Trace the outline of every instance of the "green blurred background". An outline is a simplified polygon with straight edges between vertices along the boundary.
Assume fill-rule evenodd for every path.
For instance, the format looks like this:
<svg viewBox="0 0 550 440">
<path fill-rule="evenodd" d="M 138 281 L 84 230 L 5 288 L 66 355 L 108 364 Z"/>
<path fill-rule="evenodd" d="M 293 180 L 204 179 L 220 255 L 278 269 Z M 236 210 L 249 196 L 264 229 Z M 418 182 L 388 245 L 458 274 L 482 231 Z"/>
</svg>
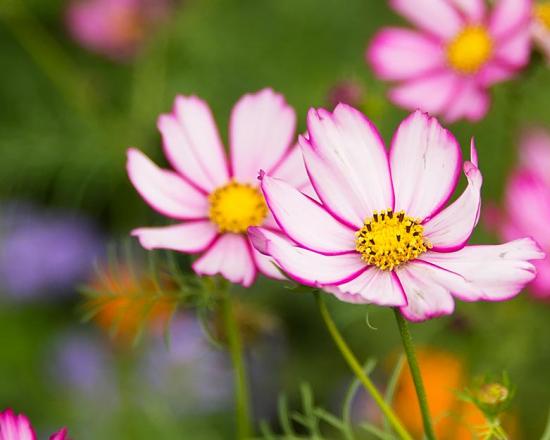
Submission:
<svg viewBox="0 0 550 440">
<path fill-rule="evenodd" d="M 66 3 L 60 0 L 1 0 L 0 7 L 0 208 L 15 200 L 33 204 L 38 210 L 72 211 L 91 220 L 107 242 L 121 243 L 135 226 L 165 222 L 143 203 L 127 180 L 125 172 L 125 151 L 128 146 L 138 146 L 158 163 L 165 164 L 156 127 L 157 114 L 168 111 L 176 93 L 199 95 L 210 103 L 225 140 L 230 109 L 242 94 L 269 86 L 282 93 L 298 113 L 298 131 L 304 131 L 306 110 L 312 106 L 329 106 L 329 93 L 339 82 L 353 82 L 361 91 L 361 108 L 379 126 L 386 140 L 406 113 L 392 106 L 385 98 L 386 85 L 376 80 L 364 61 L 364 51 L 372 35 L 382 26 L 402 23 L 381 0 L 186 0 L 176 4 L 167 21 L 149 34 L 140 53 L 131 61 L 116 63 L 80 48 L 68 35 L 63 19 Z M 139 364 L 146 346 L 113 350 L 107 336 L 82 320 L 78 305 L 81 298 L 75 287 L 69 295 L 44 297 L 36 301 L 19 301 L 0 291 L 0 409 L 7 407 L 27 413 L 41 434 L 66 424 L 75 439 L 138 439 L 161 438 L 226 439 L 234 438 L 232 404 L 212 411 L 184 413 L 167 404 L 162 393 L 145 393 Z M 507 371 L 519 390 L 512 411 L 519 417 L 520 438 L 535 438 L 543 429 L 550 401 L 550 357 L 548 305 L 532 299 L 526 293 L 507 303 L 459 304 L 455 315 L 412 326 L 418 345 L 435 346 L 454 353 L 462 359 L 472 375 Z M 280 285 L 261 278 L 250 290 L 234 288 L 236 295 L 277 317 L 284 341 L 281 368 L 262 368 L 262 375 L 277 384 L 260 398 L 271 409 L 282 392 L 297 405 L 300 382 L 310 382 L 321 405 L 332 409 L 351 376 L 324 330 L 311 295 L 284 289 Z M 460 123 L 451 126 L 467 154 L 470 136 L 475 136 L 484 178 L 483 201 L 499 200 L 507 174 L 515 163 L 518 135 L 526 125 L 550 126 L 550 70 L 539 62 L 529 67 L 518 80 L 495 87 L 490 114 L 478 124 Z M 54 346 L 62 334 L 81 333 L 91 334 L 112 356 L 113 382 L 118 396 L 111 405 L 78 395 L 52 379 Z M 398 349 L 398 336 L 391 311 L 328 301 L 335 317 L 358 355 L 384 360 Z M 492 241 L 496 238 L 479 229 L 473 241 Z M 182 390 L 180 399 L 193 399 Z M 378 373 L 384 382 L 384 368 Z"/>
</svg>

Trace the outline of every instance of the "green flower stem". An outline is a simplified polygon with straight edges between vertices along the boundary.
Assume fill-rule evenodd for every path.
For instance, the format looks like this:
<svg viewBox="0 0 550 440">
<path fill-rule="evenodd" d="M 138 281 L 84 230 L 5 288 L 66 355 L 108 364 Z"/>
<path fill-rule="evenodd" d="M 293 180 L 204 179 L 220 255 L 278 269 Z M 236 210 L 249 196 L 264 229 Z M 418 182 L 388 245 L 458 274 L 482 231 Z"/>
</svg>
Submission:
<svg viewBox="0 0 550 440">
<path fill-rule="evenodd" d="M 243 357 L 243 349 L 241 337 L 235 317 L 231 297 L 226 291 L 222 298 L 222 311 L 225 324 L 226 335 L 234 371 L 235 377 L 236 402 L 237 416 L 237 439 L 241 440 L 252 437 L 252 429 L 250 412 L 249 393 L 245 363 Z"/>
<path fill-rule="evenodd" d="M 428 440 L 435 440 L 435 436 L 428 406 L 427 398 L 420 371 L 414 348 L 414 346 L 407 322 L 403 317 L 398 309 L 395 308 L 394 311 L 397 323 L 400 333 L 403 345 L 415 387 L 424 427 L 425 435 Z"/>
<path fill-rule="evenodd" d="M 368 392 L 373 398 L 384 414 L 388 421 L 399 437 L 403 440 L 413 440 L 413 438 L 407 431 L 397 416 L 389 405 L 385 401 L 381 394 L 377 389 L 363 369 L 361 365 L 343 338 L 336 326 L 320 294 L 316 292 L 315 296 L 321 315 L 330 334 L 345 360 Z"/>
</svg>

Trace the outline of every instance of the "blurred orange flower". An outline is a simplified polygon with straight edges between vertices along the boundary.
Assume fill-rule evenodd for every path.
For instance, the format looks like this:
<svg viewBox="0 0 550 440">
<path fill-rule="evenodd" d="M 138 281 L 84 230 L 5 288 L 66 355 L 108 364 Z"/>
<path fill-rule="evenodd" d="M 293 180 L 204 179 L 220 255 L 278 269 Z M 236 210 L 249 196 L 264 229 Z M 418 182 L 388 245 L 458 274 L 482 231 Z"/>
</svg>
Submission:
<svg viewBox="0 0 550 440">
<path fill-rule="evenodd" d="M 122 265 L 115 269 L 107 270 L 96 277 L 89 286 L 89 290 L 95 293 L 85 302 L 85 308 L 93 312 L 93 320 L 102 328 L 110 332 L 118 342 L 129 343 L 143 330 L 148 330 L 155 333 L 162 332 L 168 324 L 177 307 L 177 297 L 168 293 L 171 286 L 171 281 L 167 279 L 156 281 L 146 274 L 139 274 L 135 275 L 129 267 Z"/>
<path fill-rule="evenodd" d="M 486 423 L 484 415 L 471 403 L 463 401 L 458 397 L 457 392 L 461 391 L 468 385 L 467 368 L 463 360 L 454 354 L 438 350 L 425 348 L 418 350 L 418 357 L 426 390 L 429 407 L 437 437 L 442 440 L 469 440 L 474 439 L 476 430 Z M 404 367 L 397 385 L 394 401 L 394 408 L 401 419 L 415 437 L 421 438 L 423 431 L 422 421 L 414 385 L 408 368 Z M 513 431 L 510 426 L 508 422 L 508 430 Z"/>
</svg>

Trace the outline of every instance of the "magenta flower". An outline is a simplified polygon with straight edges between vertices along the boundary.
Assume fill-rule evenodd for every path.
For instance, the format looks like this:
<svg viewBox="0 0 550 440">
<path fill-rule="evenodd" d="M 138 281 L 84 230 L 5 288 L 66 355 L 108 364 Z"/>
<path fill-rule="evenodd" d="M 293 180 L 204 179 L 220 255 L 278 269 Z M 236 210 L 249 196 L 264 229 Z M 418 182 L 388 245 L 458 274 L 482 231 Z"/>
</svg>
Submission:
<svg viewBox="0 0 550 440">
<path fill-rule="evenodd" d="M 261 185 L 268 206 L 280 227 L 295 244 L 264 228 L 251 228 L 249 233 L 256 248 L 273 259 L 288 276 L 303 284 L 325 288 L 344 301 L 399 307 L 406 319 L 417 321 L 452 313 L 454 309 L 453 296 L 466 301 L 488 300 L 495 301 L 511 298 L 535 277 L 535 267 L 528 260 L 544 258 L 543 254 L 533 240 L 526 238 L 495 246 L 465 246 L 479 218 L 482 177 L 477 165 L 477 155 L 472 141 L 470 161 L 462 162 L 460 147 L 452 134 L 440 126 L 437 120 L 417 111 L 402 122 L 394 136 L 388 153 L 376 128 L 360 112 L 342 103 L 333 112 L 311 109 L 308 115 L 308 136 L 299 138 L 305 164 L 320 204 L 283 181 L 265 173 Z M 458 182 L 462 166 L 469 185 L 457 200 L 445 208 Z"/>
<path fill-rule="evenodd" d="M 36 440 L 36 435 L 27 417 L 23 414 L 17 415 L 10 409 L 0 412 L 0 440 Z M 66 428 L 64 428 L 50 436 L 50 440 L 69 440 Z"/>
<path fill-rule="evenodd" d="M 484 0 L 390 0 L 391 6 L 417 26 L 421 31 L 398 28 L 385 28 L 376 35 L 366 54 L 367 59 L 379 77 L 399 83 L 390 91 L 389 96 L 392 102 L 407 109 L 414 110 L 418 108 L 431 113 L 441 115 L 449 122 L 464 118 L 475 122 L 484 117 L 489 108 L 490 100 L 487 90 L 491 85 L 511 78 L 516 72 L 527 64 L 530 53 L 530 26 L 532 6 L 532 0 L 496 0 L 495 5 L 489 9 Z"/>
<path fill-rule="evenodd" d="M 302 189 L 309 184 L 299 150 L 292 146 L 295 128 L 295 114 L 282 97 L 268 88 L 256 93 L 243 96 L 233 108 L 230 121 L 229 138 L 231 153 L 228 161 L 208 104 L 196 97 L 177 96 L 173 113 L 159 116 L 158 126 L 162 134 L 165 154 L 176 172 L 159 169 L 138 150 L 129 149 L 127 168 L 130 179 L 143 198 L 157 211 L 182 223 L 166 227 L 136 229 L 133 233 L 146 249 L 164 248 L 192 254 L 205 252 L 192 266 L 199 275 L 220 274 L 232 282 L 248 286 L 252 284 L 258 270 L 271 278 L 282 278 L 269 259 L 252 248 L 247 236 L 247 227 L 260 225 L 277 232 L 278 227 L 268 212 L 264 199 L 258 188 L 258 170 L 262 168 Z"/>
<path fill-rule="evenodd" d="M 548 63 L 550 64 L 550 1 L 544 1 L 546 2 L 541 2 L 535 5 L 534 14 L 534 18 L 532 28 L 532 34 L 535 43 L 545 55 Z"/>
<path fill-rule="evenodd" d="M 505 192 L 505 211 L 498 216 L 501 221 L 495 225 L 505 239 L 514 239 L 523 235 L 531 235 L 547 253 L 550 249 L 550 232 L 547 219 L 550 218 L 550 176 L 548 172 L 550 168 L 550 135 L 542 131 L 534 131 L 527 134 L 521 143 L 520 156 L 520 166 L 511 176 L 507 184 Z M 538 273 L 531 285 L 533 294 L 540 298 L 550 298 L 550 260 L 547 258 L 535 263 Z"/>
<path fill-rule="evenodd" d="M 74 39 L 87 49 L 104 55 L 117 61 L 128 59 L 136 53 L 153 26 L 167 15 L 169 4 L 169 0 L 73 0 L 68 7 L 66 19 L 68 28 Z"/>
</svg>

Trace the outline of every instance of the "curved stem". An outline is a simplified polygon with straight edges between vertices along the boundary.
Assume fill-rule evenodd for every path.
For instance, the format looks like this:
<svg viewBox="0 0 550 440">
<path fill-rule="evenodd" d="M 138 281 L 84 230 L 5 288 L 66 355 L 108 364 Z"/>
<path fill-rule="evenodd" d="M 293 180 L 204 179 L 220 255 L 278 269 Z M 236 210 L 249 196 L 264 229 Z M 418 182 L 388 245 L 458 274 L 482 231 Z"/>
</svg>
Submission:
<svg viewBox="0 0 550 440">
<path fill-rule="evenodd" d="M 343 338 L 336 326 L 321 296 L 317 292 L 315 296 L 321 315 L 330 334 L 345 360 L 367 391 L 373 398 L 399 437 L 403 440 L 413 440 L 412 436 L 408 433 L 402 423 L 389 405 L 387 404 L 382 396 L 363 369 L 361 365 Z"/>
<path fill-rule="evenodd" d="M 407 322 L 403 317 L 398 309 L 394 309 L 396 319 L 401 336 L 402 342 L 407 358 L 410 370 L 416 391 L 423 422 L 425 434 L 428 440 L 435 440 L 435 436 L 432 424 L 425 390 L 416 356 L 412 339 Z"/>
<path fill-rule="evenodd" d="M 243 357 L 243 352 L 241 336 L 236 321 L 230 295 L 226 291 L 222 298 L 222 310 L 225 326 L 227 340 L 233 366 L 235 378 L 236 406 L 237 414 L 237 439 L 241 440 L 251 437 L 252 430 L 250 412 L 249 393 L 245 363 Z"/>
</svg>

